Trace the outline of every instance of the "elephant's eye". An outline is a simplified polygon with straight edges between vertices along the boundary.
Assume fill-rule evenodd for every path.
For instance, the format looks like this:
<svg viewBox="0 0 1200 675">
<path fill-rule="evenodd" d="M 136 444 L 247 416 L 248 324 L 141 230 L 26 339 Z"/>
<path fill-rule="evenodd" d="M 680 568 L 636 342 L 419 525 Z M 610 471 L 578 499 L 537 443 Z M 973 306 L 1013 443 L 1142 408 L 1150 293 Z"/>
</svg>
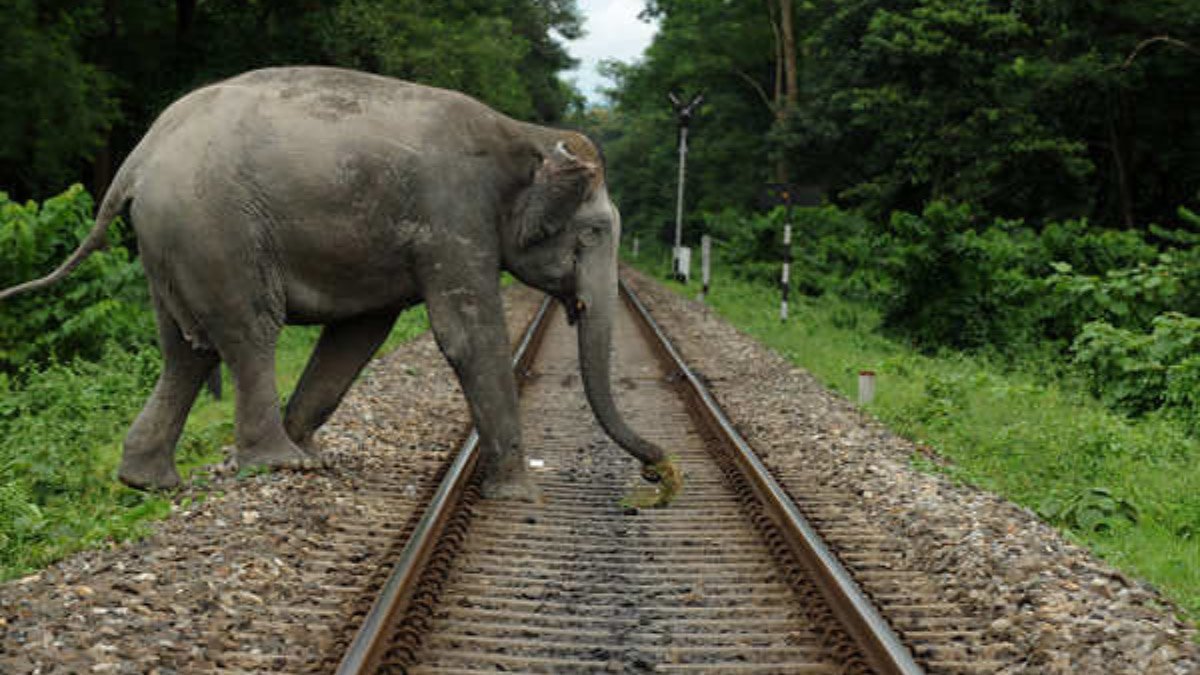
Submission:
<svg viewBox="0 0 1200 675">
<path fill-rule="evenodd" d="M 595 225 L 584 227 L 581 231 L 579 237 L 579 242 L 582 247 L 589 247 L 598 244 L 601 240 L 605 230 L 604 226 Z"/>
</svg>

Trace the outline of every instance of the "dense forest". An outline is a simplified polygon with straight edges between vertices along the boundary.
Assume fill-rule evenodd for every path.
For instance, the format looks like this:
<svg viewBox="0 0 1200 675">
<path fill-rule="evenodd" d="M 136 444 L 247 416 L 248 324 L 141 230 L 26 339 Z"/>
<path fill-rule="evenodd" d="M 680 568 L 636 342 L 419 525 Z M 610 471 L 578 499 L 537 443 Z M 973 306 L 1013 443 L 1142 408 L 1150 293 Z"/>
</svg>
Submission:
<svg viewBox="0 0 1200 675">
<path fill-rule="evenodd" d="M 1101 549 L 1116 551 L 1200 613 L 1200 500 L 1195 467 L 1200 451 L 1200 0 L 647 0 L 643 15 L 660 29 L 641 61 L 605 64 L 612 83 L 605 104 L 589 106 L 562 74 L 572 63 L 563 42 L 580 36 L 584 23 L 574 0 L 172 0 L 121 1 L 0 0 L 0 288 L 43 274 L 71 251 L 90 226 L 95 196 L 160 110 L 189 89 L 256 67 L 298 63 L 340 65 L 462 90 L 519 119 L 583 128 L 601 141 L 626 230 L 648 244 L 668 241 L 676 188 L 676 124 L 667 94 L 706 96 L 691 125 L 685 239 L 714 236 L 719 275 L 754 291 L 726 303 L 753 323 L 768 317 L 785 355 L 791 340 L 818 335 L 804 350 L 886 343 L 880 375 L 914 383 L 911 399 L 884 400 L 873 412 L 952 456 L 966 472 L 996 438 L 994 474 L 964 474 L 1032 507 Z M 153 320 L 132 237 L 125 225 L 112 228 L 109 245 L 52 292 L 14 299 L 0 308 L 0 578 L 24 573 L 77 547 L 135 534 L 138 520 L 169 510 L 169 501 L 117 487 L 112 475 L 121 435 L 158 375 Z M 797 320 L 780 327 L 768 305 L 779 269 L 782 223 L 793 217 Z M 209 462 L 232 428 L 227 415 L 190 425 L 180 451 L 191 463 Z M 761 203 L 765 183 L 796 183 L 821 196 L 821 206 L 767 210 Z M 983 421 L 968 416 L 965 405 L 984 395 L 1005 395 L 1014 416 L 1001 422 L 993 399 Z M 861 351 L 805 366 L 836 378 L 863 365 Z M 314 336 L 287 337 L 299 369 Z M 1018 416 L 1033 408 L 1055 412 L 1068 426 Z M 1005 378 L 1012 372 L 1031 374 L 1018 385 Z"/>
<path fill-rule="evenodd" d="M 172 0 L 71 2 L 66 0 L 0 0 L 0 42 L 3 46 L 0 75 L 0 188 L 15 198 L 45 198 L 80 180 L 98 193 L 107 183 L 113 170 L 161 110 L 174 99 L 194 88 L 257 67 L 286 64 L 314 64 L 350 67 L 465 91 L 509 114 L 529 120 L 555 123 L 580 97 L 558 74 L 573 64 L 560 41 L 579 36 L 582 22 L 573 0 L 455 0 L 443 3 L 412 0 Z"/>
<path fill-rule="evenodd" d="M 1103 2 L 1088 0 L 898 0 L 727 2 L 719 0 L 654 0 L 645 10 L 662 28 L 641 64 L 611 64 L 613 111 L 597 116 L 615 165 L 624 209 L 651 219 L 669 213 L 673 175 L 673 117 L 664 95 L 671 89 L 706 92 L 708 102 L 695 125 L 691 172 L 695 207 L 706 211 L 752 207 L 764 180 L 789 180 L 821 186 L 831 201 L 878 219 L 894 210 L 915 211 L 934 200 L 972 204 L 975 213 L 1033 222 L 1086 217 L 1107 226 L 1127 228 L 1180 224 L 1177 208 L 1200 200 L 1200 3 L 1190 0 Z"/>
</svg>

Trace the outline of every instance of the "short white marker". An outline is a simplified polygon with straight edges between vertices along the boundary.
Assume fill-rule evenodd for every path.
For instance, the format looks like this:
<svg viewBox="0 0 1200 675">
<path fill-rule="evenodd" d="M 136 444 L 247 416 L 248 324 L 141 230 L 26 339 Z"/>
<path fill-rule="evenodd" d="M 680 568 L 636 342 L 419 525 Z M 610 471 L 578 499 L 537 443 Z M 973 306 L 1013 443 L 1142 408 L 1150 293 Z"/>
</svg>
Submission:
<svg viewBox="0 0 1200 675">
<path fill-rule="evenodd" d="M 531 459 L 528 461 L 530 468 L 544 468 L 546 462 L 542 459 Z"/>
<path fill-rule="evenodd" d="M 858 400 L 860 404 L 865 405 L 871 403 L 875 395 L 876 386 L 875 375 L 873 371 L 865 370 L 859 372 L 858 383 Z"/>
</svg>

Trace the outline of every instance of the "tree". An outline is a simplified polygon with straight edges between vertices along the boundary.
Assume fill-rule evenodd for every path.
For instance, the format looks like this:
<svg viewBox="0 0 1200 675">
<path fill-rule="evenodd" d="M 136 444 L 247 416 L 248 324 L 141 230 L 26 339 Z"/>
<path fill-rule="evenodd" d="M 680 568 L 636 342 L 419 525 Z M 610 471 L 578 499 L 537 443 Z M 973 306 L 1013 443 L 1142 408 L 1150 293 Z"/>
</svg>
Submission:
<svg viewBox="0 0 1200 675">
<path fill-rule="evenodd" d="M 773 176 L 823 184 L 832 198 L 882 220 L 893 210 L 921 211 L 930 200 L 970 203 L 981 218 L 996 216 L 1040 221 L 1084 216 L 1125 228 L 1182 224 L 1175 209 L 1200 202 L 1200 56 L 1200 0 L 1155 0 L 1137 3 L 1106 3 L 1078 0 L 766 0 L 762 3 L 656 0 L 646 10 L 660 19 L 660 31 L 642 63 L 623 69 L 613 98 L 617 113 L 635 133 L 618 140 L 614 155 L 651 156 L 636 168 L 628 185 L 617 179 L 622 201 L 648 209 L 659 198 L 643 167 L 661 165 L 667 120 L 658 112 L 663 90 L 681 83 L 710 91 L 713 105 L 704 118 L 704 139 L 738 139 L 740 147 L 709 156 L 728 170 L 694 174 L 697 204 L 717 203 L 705 196 L 722 194 L 721 205 L 749 206 L 764 163 L 774 165 Z M 637 135 L 655 123 L 654 139 Z"/>
<path fill-rule="evenodd" d="M 751 205 L 773 170 L 768 159 L 767 135 L 776 117 L 767 90 L 773 87 L 774 55 L 762 47 L 772 44 L 772 27 L 766 10 L 755 3 L 725 3 L 718 0 L 660 1 L 648 3 L 646 17 L 659 19 L 659 32 L 639 65 L 608 63 L 605 72 L 617 82 L 612 93 L 612 124 L 621 131 L 607 142 L 612 187 L 627 222 L 635 229 L 657 231 L 673 210 L 676 176 L 675 119 L 665 94 L 673 90 L 689 93 L 703 90 L 707 101 L 694 120 L 689 144 L 687 210 L 716 210 L 730 204 Z"/>
<path fill-rule="evenodd" d="M 71 3 L 64 0 L 0 0 L 0 35 L 6 50 L 0 61 L 0 73 L 6 85 L 0 92 L 0 187 L 19 197 L 45 196 L 84 176 L 86 164 L 93 161 L 92 186 L 102 191 L 115 164 L 121 161 L 165 106 L 189 90 L 258 66 L 309 64 L 351 67 L 464 91 L 517 118 L 554 123 L 581 99 L 557 74 L 574 64 L 559 40 L 581 35 L 581 20 L 574 0 L 454 0 L 440 4 L 411 0 L 176 0 L 172 2 L 133 2 Z"/>
<path fill-rule="evenodd" d="M 113 77 L 81 58 L 80 47 L 85 35 L 99 26 L 102 19 L 97 7 L 66 2 L 38 2 L 34 0 L 0 0 L 0 44 L 4 45 L 0 60 L 0 82 L 4 83 L 0 103 L 0 187 L 20 197 L 57 191 L 73 180 L 85 163 L 102 144 L 108 129 L 118 119 Z"/>
</svg>

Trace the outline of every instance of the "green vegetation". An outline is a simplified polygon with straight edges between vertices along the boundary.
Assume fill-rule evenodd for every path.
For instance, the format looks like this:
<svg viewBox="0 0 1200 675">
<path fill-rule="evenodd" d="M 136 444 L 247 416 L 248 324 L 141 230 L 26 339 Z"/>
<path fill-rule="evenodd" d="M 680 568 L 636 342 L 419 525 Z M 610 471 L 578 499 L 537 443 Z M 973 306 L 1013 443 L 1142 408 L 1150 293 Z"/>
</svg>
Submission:
<svg viewBox="0 0 1200 675">
<path fill-rule="evenodd" d="M 75 357 L 98 359 L 108 340 L 133 350 L 150 346 L 155 342 L 154 321 L 148 310 L 149 299 L 140 266 L 119 240 L 124 227 L 110 229 L 109 249 L 94 254 L 73 273 L 60 293 L 19 296 L 4 303 L 4 311 L 0 313 L 0 376 L 30 364 L 69 360 Z M 0 289 L 44 275 L 56 267 L 76 249 L 92 225 L 93 200 L 78 184 L 40 205 L 34 202 L 16 203 L 0 190 Z"/>
<path fill-rule="evenodd" d="M 1200 250 L 1192 246 L 1190 230 L 1176 229 L 1169 240 L 1135 231 L 1100 228 L 1086 221 L 1050 222 L 1036 229 L 1020 221 L 980 217 L 967 206 L 932 202 L 920 214 L 896 211 L 883 223 L 832 206 L 795 209 L 795 287 L 802 294 L 816 297 L 826 295 L 862 303 L 879 313 L 879 328 L 890 337 L 902 339 L 928 354 L 947 349 L 975 352 L 1017 366 L 1036 364 L 1034 370 L 1078 371 L 1088 390 L 1115 410 L 1137 416 L 1159 410 L 1193 429 L 1200 428 L 1200 395 L 1193 386 L 1200 378 Z M 739 278 L 771 285 L 778 272 L 784 209 L 753 217 L 730 211 L 705 215 L 703 229 L 715 239 L 721 256 Z M 1184 222 L 1200 225 L 1190 210 L 1179 210 Z"/>
<path fill-rule="evenodd" d="M 1180 223 L 1176 207 L 1200 203 L 1200 107 L 1179 104 L 1200 97 L 1200 0 L 1160 0 L 1153 2 L 1081 2 L 1070 0 L 777 0 L 731 3 L 720 0 L 650 0 L 646 12 L 659 20 L 660 30 L 640 63 L 608 65 L 616 80 L 610 109 L 595 112 L 588 122 L 606 143 L 614 191 L 631 227 L 650 235 L 674 214 L 675 126 L 666 91 L 705 92 L 707 101 L 692 123 L 689 147 L 689 212 L 753 208 L 764 181 L 795 181 L 816 186 L 839 205 L 854 207 L 875 220 L 886 220 L 893 210 L 921 212 L 929 202 L 970 203 L 975 214 L 1039 223 L 1084 218 L 1127 229 Z"/>
<path fill-rule="evenodd" d="M 72 182 L 83 182 L 98 194 L 109 181 L 118 161 L 127 154 L 166 105 L 191 89 L 255 68 L 277 65 L 328 65 L 354 68 L 464 91 L 509 114 L 533 121 L 554 122 L 582 100 L 557 74 L 573 64 L 561 41 L 581 35 L 581 22 L 574 0 L 455 0 L 449 3 L 414 0 L 226 0 L 158 2 L 73 2 L 65 0 L 0 0 L 0 42 L 6 51 L 0 65 L 0 188 L 23 199 L 48 197 Z"/>
<path fill-rule="evenodd" d="M 860 369 L 877 372 L 878 393 L 867 409 L 898 432 L 933 453 L 915 452 L 911 461 L 918 467 L 991 490 L 1030 508 L 1119 567 L 1158 586 L 1194 617 L 1200 616 L 1200 508 L 1200 441 L 1167 415 L 1155 414 L 1135 420 L 1113 411 L 1087 394 L 1085 383 L 1071 377 L 1049 378 L 1033 364 L 1023 369 L 991 357 L 948 351 L 931 356 L 883 333 L 881 312 L 862 303 L 828 295 L 795 299 L 788 324 L 780 323 L 778 289 L 731 275 L 727 264 L 717 264 L 708 301 L 723 317 L 809 371 L 833 389 L 853 399 Z M 641 265 L 665 278 L 668 254 L 656 252 L 642 255 Z M 669 282 L 675 290 L 692 296 L 696 289 Z"/>
</svg>

